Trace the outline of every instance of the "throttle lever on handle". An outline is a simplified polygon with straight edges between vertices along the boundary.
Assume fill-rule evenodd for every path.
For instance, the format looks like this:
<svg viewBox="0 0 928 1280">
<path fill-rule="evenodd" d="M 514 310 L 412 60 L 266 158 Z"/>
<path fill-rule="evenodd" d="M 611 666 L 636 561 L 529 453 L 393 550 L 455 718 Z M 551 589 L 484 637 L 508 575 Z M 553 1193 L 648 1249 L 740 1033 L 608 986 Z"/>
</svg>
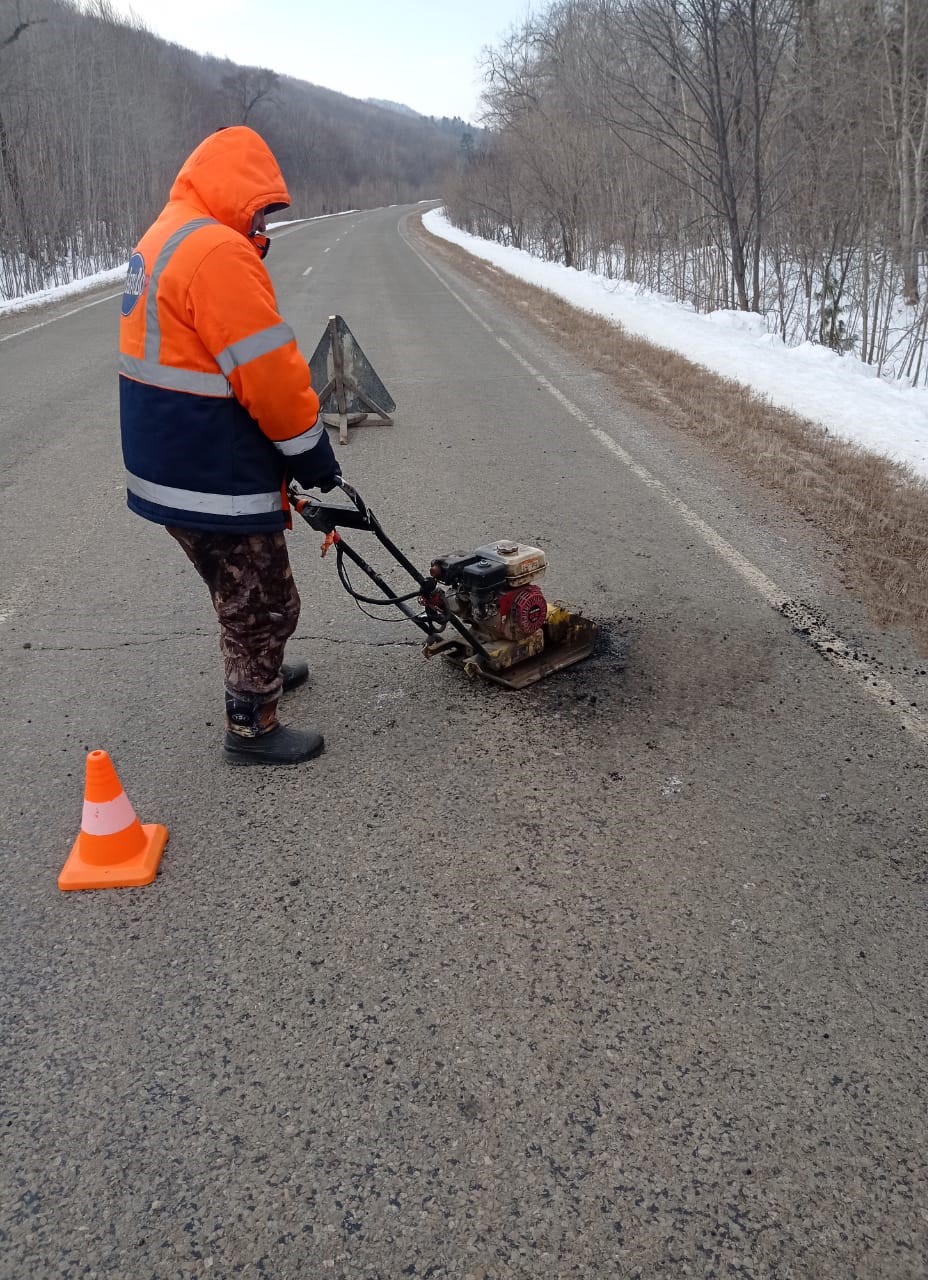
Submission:
<svg viewBox="0 0 928 1280">
<path fill-rule="evenodd" d="M 320 502 L 319 498 L 313 497 L 309 491 L 292 479 L 287 485 L 287 497 L 296 510 L 300 511 L 309 502 Z M 355 489 L 339 475 L 333 487 L 341 488 L 353 505 L 363 515 L 367 515 L 367 508 Z"/>
<path fill-rule="evenodd" d="M 366 505 L 354 487 L 341 475 L 335 482 L 336 486 L 341 489 L 357 509 L 364 516 L 368 516 L 368 511 Z"/>
</svg>

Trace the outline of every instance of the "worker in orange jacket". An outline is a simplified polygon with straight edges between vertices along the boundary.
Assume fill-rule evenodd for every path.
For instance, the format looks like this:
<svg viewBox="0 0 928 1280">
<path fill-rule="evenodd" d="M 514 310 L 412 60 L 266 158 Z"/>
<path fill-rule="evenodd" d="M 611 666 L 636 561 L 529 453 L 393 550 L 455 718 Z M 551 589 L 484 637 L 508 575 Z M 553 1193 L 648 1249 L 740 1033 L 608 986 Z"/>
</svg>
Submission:
<svg viewBox="0 0 928 1280">
<path fill-rule="evenodd" d="M 225 756 L 233 763 L 295 764 L 318 755 L 324 745 L 321 733 L 281 726 L 276 713 L 281 692 L 307 679 L 306 664 L 283 664 L 285 644 L 296 627 L 300 605 L 282 530 L 289 526 L 286 481 L 329 491 L 341 474 L 319 414 L 318 399 L 293 332 L 279 315 L 273 286 L 263 262 L 268 246 L 266 216 L 289 205 L 289 194 L 277 162 L 264 140 L 248 127 L 230 127 L 208 136 L 181 167 L 167 204 L 131 255 L 121 311 L 119 376 L 121 429 L 130 509 L 169 530 L 207 583 L 220 623 L 226 694 Z"/>
</svg>

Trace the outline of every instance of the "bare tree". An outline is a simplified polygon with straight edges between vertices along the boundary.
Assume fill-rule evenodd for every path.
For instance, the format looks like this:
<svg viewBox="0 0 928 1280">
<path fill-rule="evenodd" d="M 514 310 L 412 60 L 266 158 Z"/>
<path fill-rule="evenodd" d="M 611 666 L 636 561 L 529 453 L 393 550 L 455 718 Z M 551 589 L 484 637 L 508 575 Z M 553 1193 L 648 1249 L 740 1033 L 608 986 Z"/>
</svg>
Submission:
<svg viewBox="0 0 928 1280">
<path fill-rule="evenodd" d="M 6 181 L 13 207 L 18 217 L 20 233 L 24 232 L 27 222 L 25 197 L 16 152 L 8 123 L 0 102 L 0 169 Z M 10 56 L 7 52 L 30 28 L 45 21 L 45 18 L 25 17 L 23 13 L 22 0 L 16 0 L 16 5 L 12 28 L 0 38 L 0 53 L 5 61 Z M 9 83 L 8 76 L 4 74 L 5 83 Z M 4 62 L 0 61 L 0 69 Z"/>
<path fill-rule="evenodd" d="M 236 123 L 248 124 L 249 118 L 260 103 L 277 103 L 276 92 L 280 84 L 280 78 L 277 73 L 267 69 L 242 67 L 222 77 L 222 90 Z"/>
<path fill-rule="evenodd" d="M 600 42 L 594 60 L 603 95 L 605 121 L 627 139 L 641 138 L 653 145 L 638 151 L 645 159 L 675 177 L 724 221 L 738 306 L 757 311 L 760 301 L 760 274 L 767 200 L 770 192 L 769 143 L 780 67 L 793 31 L 797 0 L 649 0 L 598 0 Z"/>
<path fill-rule="evenodd" d="M 926 185 L 926 162 L 928 158 L 928 8 L 923 0 L 876 0 L 874 13 L 885 70 L 884 86 L 887 124 L 890 136 L 898 196 L 898 251 L 902 269 L 904 301 L 909 305 L 916 306 L 920 297 L 919 256 L 925 233 Z"/>
</svg>

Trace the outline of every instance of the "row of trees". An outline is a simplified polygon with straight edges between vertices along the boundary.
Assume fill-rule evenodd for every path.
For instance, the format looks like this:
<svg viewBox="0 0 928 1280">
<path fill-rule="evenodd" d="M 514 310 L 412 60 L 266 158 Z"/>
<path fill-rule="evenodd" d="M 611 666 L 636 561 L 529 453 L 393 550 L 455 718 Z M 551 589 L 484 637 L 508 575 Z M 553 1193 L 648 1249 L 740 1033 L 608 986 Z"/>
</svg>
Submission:
<svg viewBox="0 0 928 1280">
<path fill-rule="evenodd" d="M 928 170 L 928 2 L 924 0 L 559 0 L 486 54 L 488 134 L 471 152 L 450 194 L 449 210 L 460 226 L 578 267 L 589 267 L 667 292 L 704 310 L 735 308 L 764 313 L 785 339 L 818 341 L 916 382 L 928 379 L 926 269 Z"/>
<path fill-rule="evenodd" d="M 205 135 L 224 124 L 248 123 L 263 133 L 279 158 L 290 188 L 295 216 L 413 201 L 436 194 L 454 160 L 463 124 L 409 117 L 266 71 L 201 56 L 165 42 L 116 14 L 107 0 L 92 0 L 81 9 L 69 0 L 0 0 L 0 298 L 31 292 L 104 265 L 117 265 L 162 204 L 182 160 Z"/>
</svg>

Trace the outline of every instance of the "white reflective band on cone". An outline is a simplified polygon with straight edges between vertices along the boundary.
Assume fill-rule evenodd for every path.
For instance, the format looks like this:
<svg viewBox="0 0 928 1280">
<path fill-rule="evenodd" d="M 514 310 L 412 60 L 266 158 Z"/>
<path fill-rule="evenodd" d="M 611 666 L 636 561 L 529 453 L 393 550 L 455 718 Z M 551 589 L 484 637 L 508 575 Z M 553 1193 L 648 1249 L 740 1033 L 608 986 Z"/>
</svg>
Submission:
<svg viewBox="0 0 928 1280">
<path fill-rule="evenodd" d="M 109 836 L 124 830 L 136 821 L 136 814 L 125 792 L 121 792 L 117 797 L 110 801 L 102 802 L 84 802 L 81 826 L 85 833 L 92 836 Z"/>
</svg>

